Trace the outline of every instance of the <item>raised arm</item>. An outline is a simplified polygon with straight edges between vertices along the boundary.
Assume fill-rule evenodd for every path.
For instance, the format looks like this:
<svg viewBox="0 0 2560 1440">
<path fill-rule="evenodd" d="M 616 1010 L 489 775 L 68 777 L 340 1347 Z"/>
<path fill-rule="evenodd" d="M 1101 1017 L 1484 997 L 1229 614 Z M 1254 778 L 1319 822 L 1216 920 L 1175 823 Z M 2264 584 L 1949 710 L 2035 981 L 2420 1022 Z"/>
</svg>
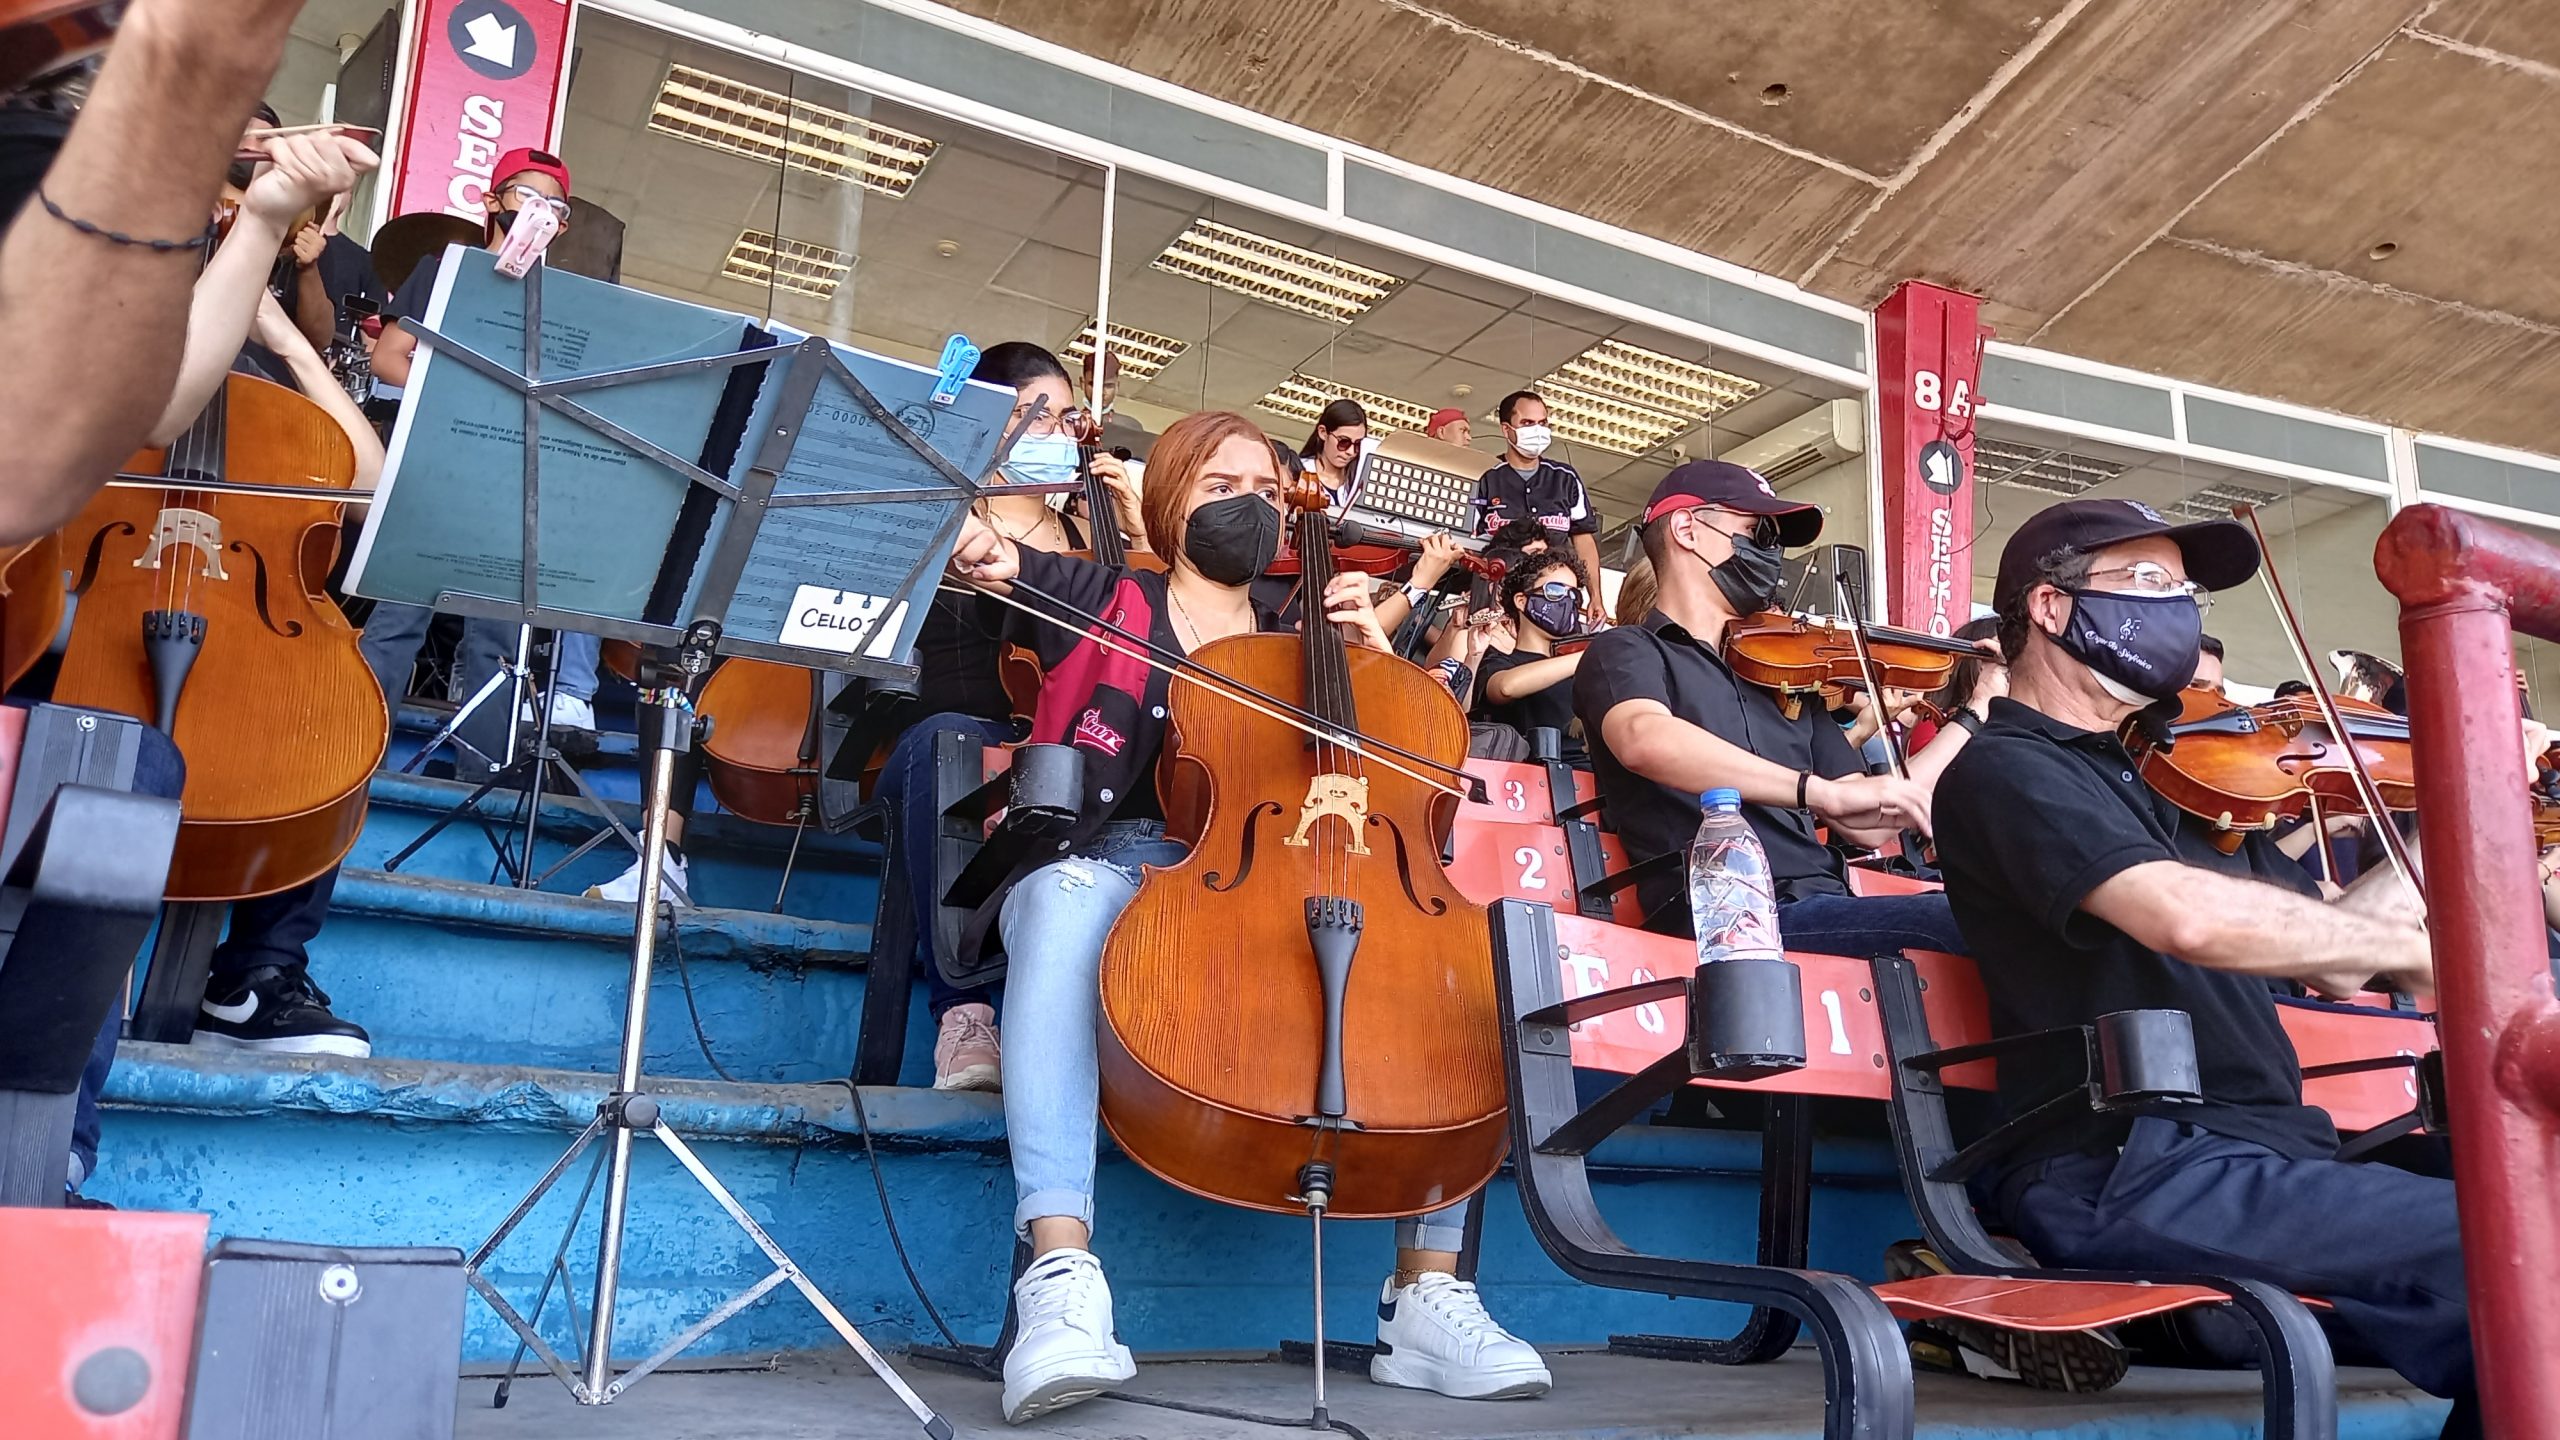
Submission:
<svg viewBox="0 0 2560 1440">
<path fill-rule="evenodd" d="M 182 242 L 200 233 L 251 106 L 274 73 L 300 0 L 243 0 L 217 5 L 191 0 L 135 0 L 87 103 L 43 183 L 42 200 L 30 200 L 0 238 L 0 354 L 12 357 L 11 380 L 0 395 L 0 542 L 31 538 L 64 524 L 145 437 L 174 383 L 191 290 L 199 268 L 197 252 L 110 243 L 49 214 L 45 200 L 69 216 L 136 237 Z"/>
</svg>

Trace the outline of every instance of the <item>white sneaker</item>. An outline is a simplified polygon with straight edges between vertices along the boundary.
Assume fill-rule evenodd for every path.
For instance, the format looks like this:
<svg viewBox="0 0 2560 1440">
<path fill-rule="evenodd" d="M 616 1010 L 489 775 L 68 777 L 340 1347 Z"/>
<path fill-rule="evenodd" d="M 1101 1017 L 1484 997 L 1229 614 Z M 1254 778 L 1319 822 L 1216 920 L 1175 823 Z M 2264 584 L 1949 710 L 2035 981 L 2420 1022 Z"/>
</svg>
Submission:
<svg viewBox="0 0 2560 1440">
<path fill-rule="evenodd" d="M 1003 1417 L 1015 1425 L 1072 1406 L 1127 1382 L 1137 1373 L 1129 1350 L 1115 1339 L 1110 1291 L 1097 1258 L 1083 1249 L 1060 1249 L 1038 1257 L 1012 1290 L 1020 1330 L 1004 1361 Z"/>
<path fill-rule="evenodd" d="M 593 732 L 596 726 L 592 705 L 589 700 L 564 693 L 553 693 L 549 700 L 549 722 L 554 730 L 569 730 Z"/>
<path fill-rule="evenodd" d="M 940 1020 L 935 1053 L 936 1075 L 933 1088 L 942 1091 L 1001 1091 L 1000 1049 L 993 1008 L 982 1003 L 954 1005 Z"/>
<path fill-rule="evenodd" d="M 686 860 L 680 853 L 670 850 L 663 855 L 661 899 L 678 907 L 691 907 Z M 583 894 L 587 897 L 636 904 L 639 898 L 641 861 L 636 857 L 625 871 L 611 881 L 588 887 Z"/>
<path fill-rule="evenodd" d="M 1552 1387 L 1551 1374 L 1534 1348 L 1508 1333 L 1488 1315 L 1473 1284 L 1442 1273 L 1426 1272 L 1412 1285 L 1397 1289 L 1391 1275 L 1383 1287 L 1377 1346 L 1369 1370 L 1374 1383 L 1434 1391 L 1455 1399 L 1497 1399 L 1537 1397 Z"/>
</svg>

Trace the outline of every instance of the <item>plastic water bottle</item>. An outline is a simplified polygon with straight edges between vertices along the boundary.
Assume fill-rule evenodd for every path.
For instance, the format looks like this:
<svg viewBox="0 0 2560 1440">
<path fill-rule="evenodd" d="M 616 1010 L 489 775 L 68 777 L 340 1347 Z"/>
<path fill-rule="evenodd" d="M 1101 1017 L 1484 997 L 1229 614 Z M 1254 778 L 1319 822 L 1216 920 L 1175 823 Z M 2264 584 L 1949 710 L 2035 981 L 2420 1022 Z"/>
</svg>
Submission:
<svg viewBox="0 0 2560 1440">
<path fill-rule="evenodd" d="M 1770 867 L 1760 843 L 1740 810 L 1741 799 L 1737 789 L 1719 787 L 1700 796 L 1704 814 L 1688 856 L 1688 897 L 1695 930 L 1697 959 L 1701 964 L 1736 959 L 1783 959 Z"/>
</svg>

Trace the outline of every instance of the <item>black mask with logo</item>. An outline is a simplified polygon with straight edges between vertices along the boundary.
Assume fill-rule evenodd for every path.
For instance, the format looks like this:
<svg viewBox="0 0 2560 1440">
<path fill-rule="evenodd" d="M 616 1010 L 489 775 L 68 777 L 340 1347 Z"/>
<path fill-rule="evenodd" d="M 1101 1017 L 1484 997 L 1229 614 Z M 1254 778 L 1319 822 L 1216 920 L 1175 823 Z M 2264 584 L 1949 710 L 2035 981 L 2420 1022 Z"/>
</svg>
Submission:
<svg viewBox="0 0 2560 1440">
<path fill-rule="evenodd" d="M 2072 589 L 2072 611 L 2056 641 L 2060 648 L 2089 667 L 2109 691 L 2126 704 L 2162 701 L 2174 697 L 2193 679 L 2201 655 L 2202 613 L 2193 599 L 2184 595 L 2145 595 Z"/>
<path fill-rule="evenodd" d="M 1551 637 L 1562 639 L 1582 633 L 1586 617 L 1578 593 L 1556 598 L 1532 594 L 1522 601 L 1522 611 L 1525 618 Z"/>
<path fill-rule="evenodd" d="M 1223 585 L 1242 585 L 1263 575 L 1278 554 L 1281 523 L 1278 509 L 1263 495 L 1243 494 L 1212 501 L 1192 511 L 1185 525 L 1184 556 L 1204 578 Z"/>
</svg>

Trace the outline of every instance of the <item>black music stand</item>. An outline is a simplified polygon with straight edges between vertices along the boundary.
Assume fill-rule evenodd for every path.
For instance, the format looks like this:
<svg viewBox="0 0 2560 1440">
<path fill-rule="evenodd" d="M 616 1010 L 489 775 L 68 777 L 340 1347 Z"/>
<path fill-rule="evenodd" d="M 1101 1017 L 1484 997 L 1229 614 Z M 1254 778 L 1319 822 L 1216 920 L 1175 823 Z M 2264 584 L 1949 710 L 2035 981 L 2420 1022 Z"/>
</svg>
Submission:
<svg viewBox="0 0 2560 1440">
<path fill-rule="evenodd" d="M 721 631 L 760 532 L 772 508 L 956 501 L 898 589 L 899 598 L 914 594 L 932 556 L 946 550 L 980 485 L 916 435 L 821 339 L 549 380 L 540 376 L 542 266 L 524 278 L 521 297 L 524 368 L 521 372 L 414 321 L 418 342 L 523 397 L 522 590 L 514 601 L 447 589 L 437 608 L 547 628 L 577 630 L 677 652 L 678 681 L 652 693 L 661 731 L 648 769 L 629 991 L 615 1087 L 583 1130 L 467 1262 L 468 1282 L 582 1405 L 605 1405 L 762 1296 L 786 1282 L 796 1288 L 932 1436 L 949 1438 L 953 1429 L 902 1380 L 662 1118 L 658 1103 L 642 1089 L 646 1026 L 675 754 L 690 743 L 692 701 L 716 654 L 742 655 L 892 680 L 911 680 L 917 669 L 903 660 L 739 639 Z M 696 569 L 690 624 L 638 622 L 545 606 L 539 594 L 540 428 L 545 410 L 567 417 L 735 504 L 723 533 Z M 771 1273 L 714 1309 L 639 1364 L 615 1376 L 611 1349 L 635 1138 L 644 1134 L 659 1141 L 774 1264 Z M 752 457 L 741 483 L 729 481 L 593 412 L 574 398 L 587 392 L 669 376 L 770 362 L 785 365 L 775 405 L 742 442 Z M 823 379 L 833 377 L 873 421 L 924 462 L 942 483 L 930 487 L 775 494 Z M 582 1154 L 608 1136 L 611 1142 L 594 1157 L 576 1210 L 548 1268 L 530 1321 L 507 1302 L 481 1270 Z M 606 1178 L 594 1294 L 581 1364 L 574 1366 L 542 1338 L 536 1326 L 600 1170 Z M 999 437 L 999 456 L 1014 437 Z"/>
</svg>

